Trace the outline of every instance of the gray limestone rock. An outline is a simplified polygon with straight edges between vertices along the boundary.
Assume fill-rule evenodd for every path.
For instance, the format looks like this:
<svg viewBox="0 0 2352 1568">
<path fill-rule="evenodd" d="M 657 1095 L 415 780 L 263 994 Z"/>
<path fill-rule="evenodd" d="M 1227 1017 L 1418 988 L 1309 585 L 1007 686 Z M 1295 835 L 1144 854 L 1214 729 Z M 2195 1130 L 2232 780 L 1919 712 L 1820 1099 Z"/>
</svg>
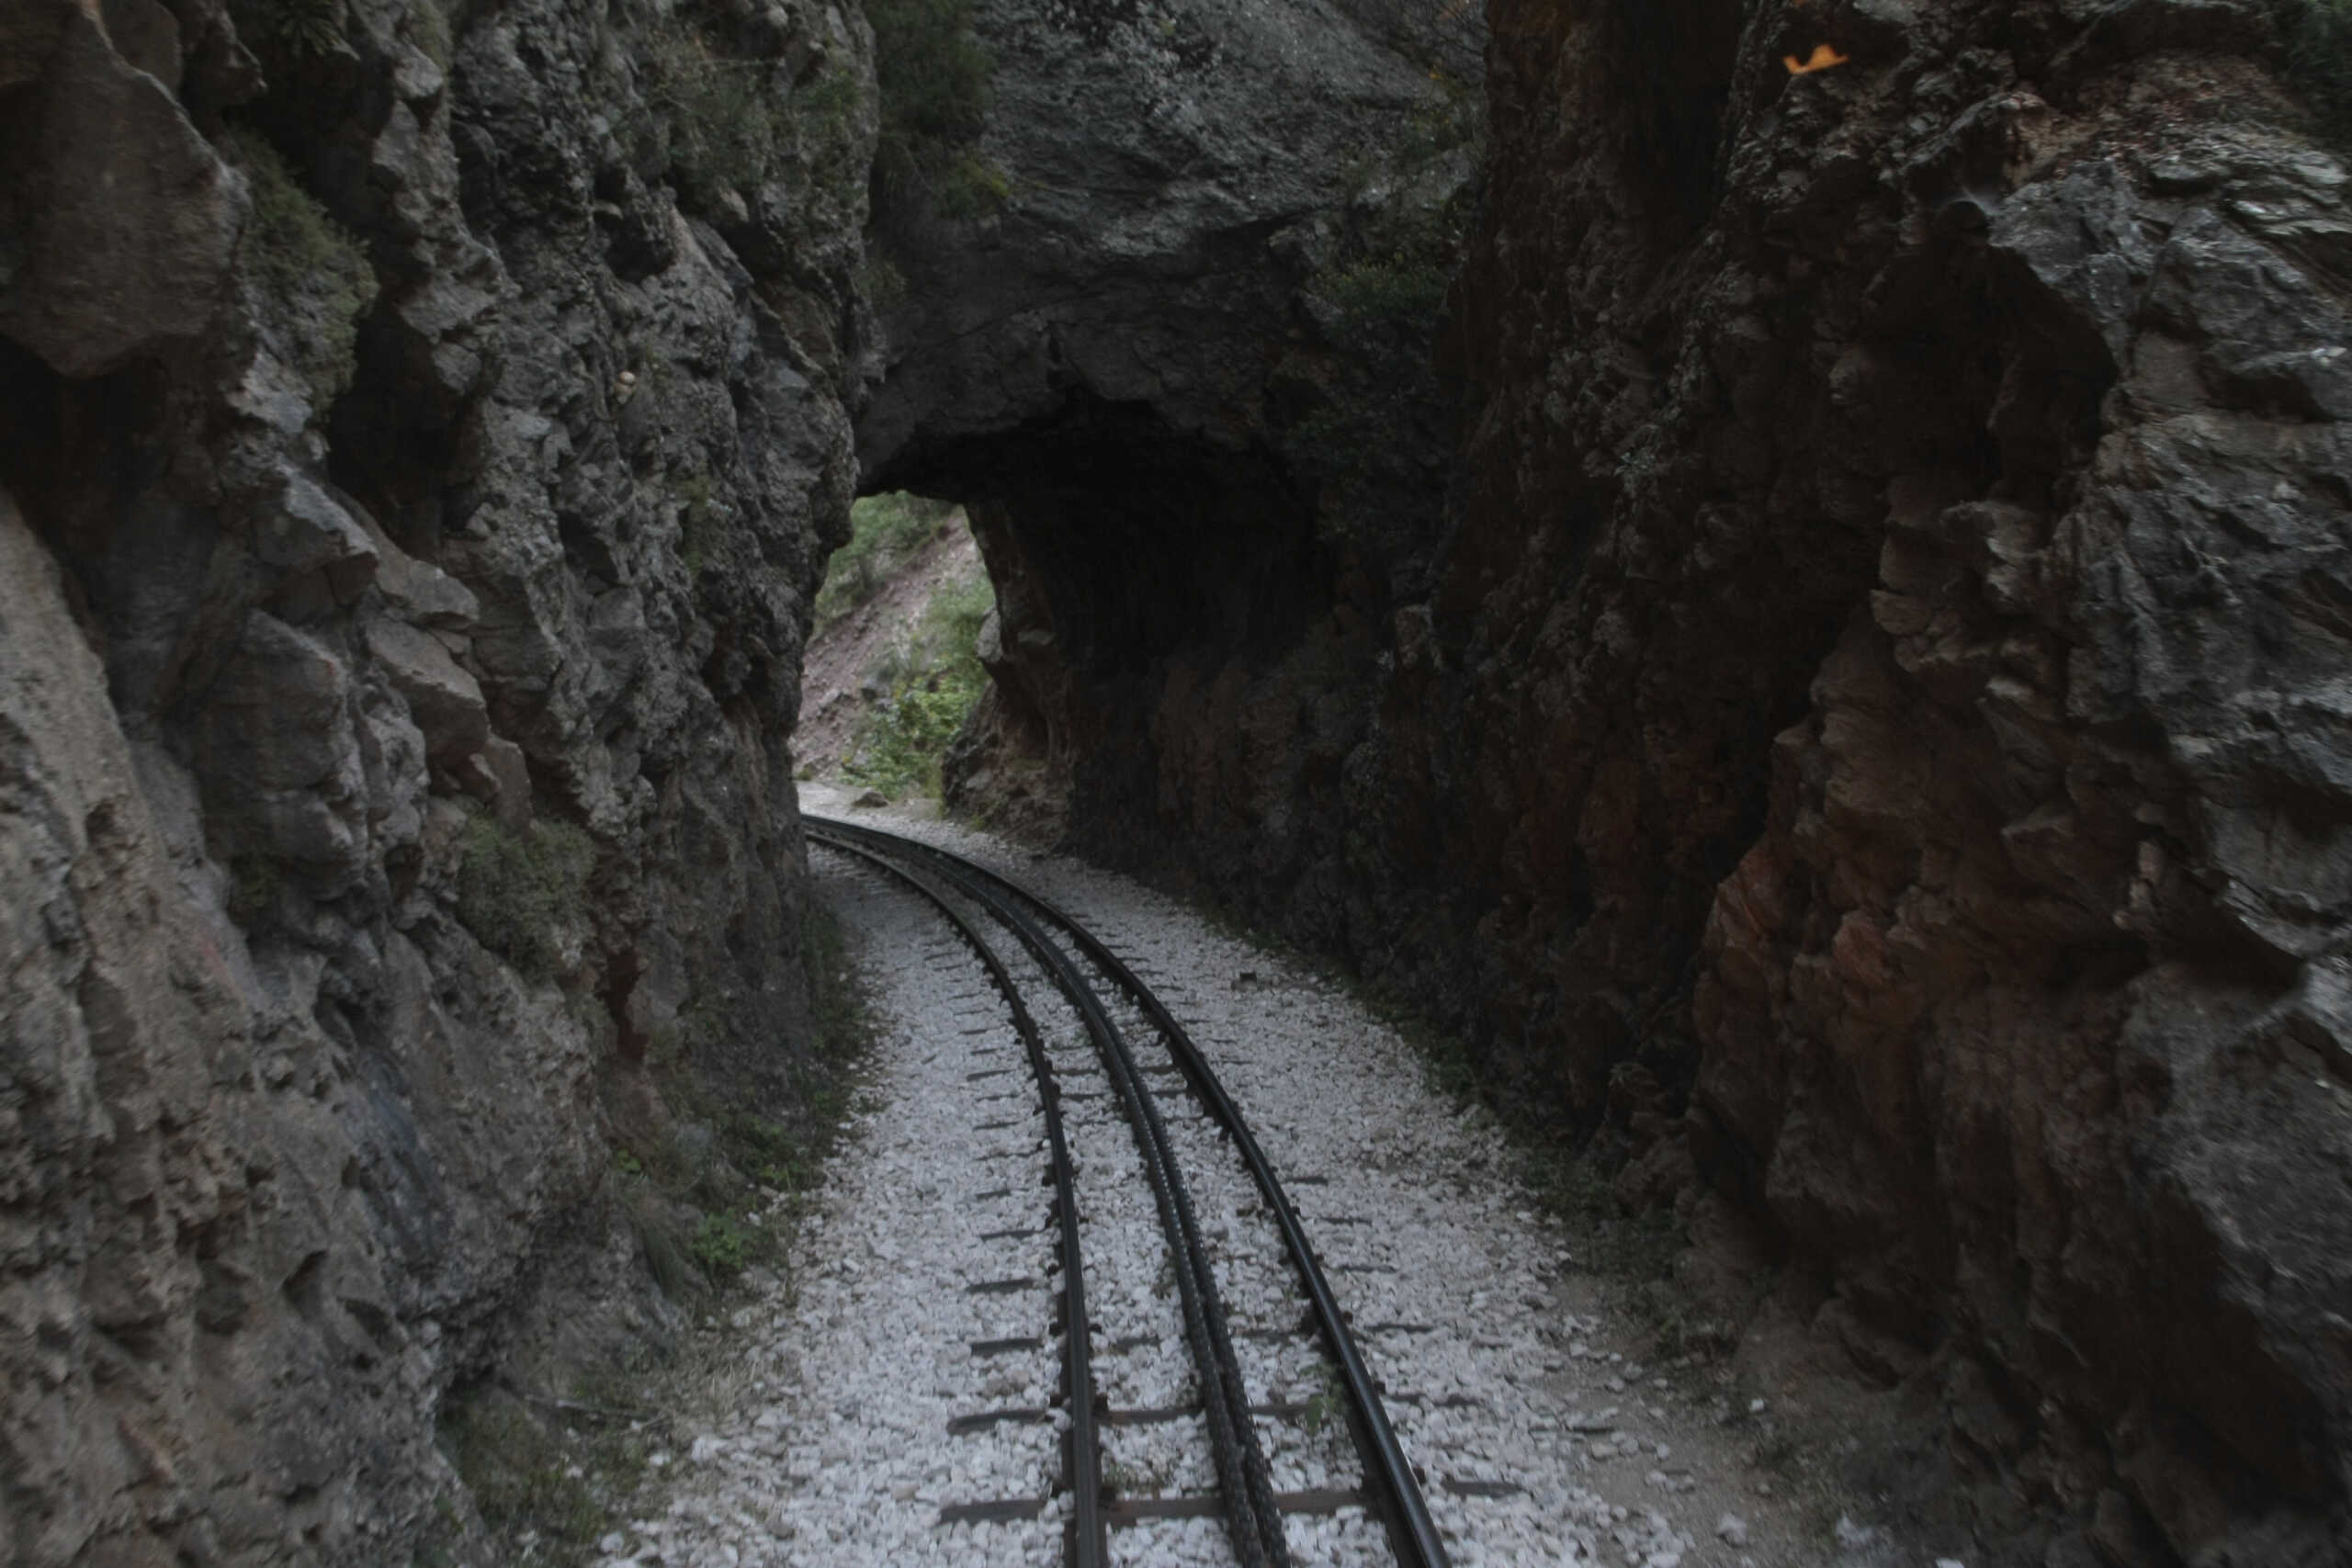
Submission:
<svg viewBox="0 0 2352 1568">
<path fill-rule="evenodd" d="M 13 233 L 0 273 L 0 330 L 36 351 L 63 374 L 88 377 L 206 329 L 224 283 L 241 218 L 233 182 L 173 100 L 168 85 L 117 52 L 96 12 L 64 0 L 27 0 L 0 46 L 8 76 L 33 83 L 13 113 L 5 204 Z M 172 41 L 160 28 L 146 28 L 137 37 L 148 48 L 169 48 Z"/>
<path fill-rule="evenodd" d="M 856 280 L 876 107 L 868 38 L 854 10 L 794 0 L 745 23 L 629 0 L 594 16 L 541 0 L 491 10 L 362 0 L 321 14 L 187 0 L 0 6 L 7 163 L 0 176 L 0 933 L 14 976 L 0 1012 L 0 1155 L 12 1184 L 0 1374 L 14 1390 L 0 1435 L 0 1556 L 40 1568 L 96 1562 L 345 1564 L 497 1559 L 433 1438 L 450 1391 L 486 1371 L 548 1387 L 677 1332 L 610 1189 L 614 1137 L 658 1138 L 666 1112 L 645 1048 L 694 1019 L 688 1071 L 731 1104 L 789 1123 L 812 1064 L 802 871 L 787 747 L 808 604 L 856 484 L 848 416 L 875 327 Z M 713 181 L 662 51 L 721 51 L 775 118 L 759 165 Z M 479 897 L 485 843 L 539 854 L 572 881 L 547 932 L 498 926 L 531 903 Z"/>
</svg>

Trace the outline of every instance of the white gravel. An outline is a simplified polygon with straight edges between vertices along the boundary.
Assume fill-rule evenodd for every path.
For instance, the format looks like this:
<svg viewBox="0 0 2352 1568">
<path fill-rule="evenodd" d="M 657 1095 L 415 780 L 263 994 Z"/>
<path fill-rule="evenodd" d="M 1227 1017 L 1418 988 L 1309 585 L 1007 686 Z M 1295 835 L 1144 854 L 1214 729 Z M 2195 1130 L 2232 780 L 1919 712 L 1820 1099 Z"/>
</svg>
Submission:
<svg viewBox="0 0 2352 1568">
<path fill-rule="evenodd" d="M 1062 1366 L 1043 1122 L 1017 1038 L 979 966 L 926 905 L 830 852 L 815 851 L 820 890 L 858 935 L 886 1023 L 873 1071 L 877 1111 L 858 1117 L 778 1292 L 736 1317 L 746 1370 L 740 1395 L 674 1465 L 667 1509 L 634 1522 L 607 1562 L 869 1568 L 1061 1562 L 1062 1518 L 940 1525 L 943 1505 L 1049 1495 L 1060 1468 L 1058 1416 L 949 1434 L 955 1417 L 1050 1407 Z M 1302 1214 L 1456 1564 L 1740 1568 L 1747 1532 L 1722 1529 L 1721 1486 L 1693 1497 L 1692 1466 L 1728 1461 L 1676 1453 L 1649 1404 L 1671 1395 L 1632 1391 L 1614 1327 L 1563 1305 L 1571 1240 L 1525 1210 L 1504 1177 L 1499 1134 L 1428 1090 L 1410 1049 L 1339 989 L 1217 932 L 1173 901 L 1076 863 L 1037 858 L 938 823 L 875 818 L 875 825 L 945 843 L 1056 898 L 1124 956 L 1187 1026 L 1244 1113 Z M 1129 1134 L 1076 1021 L 1006 932 L 989 931 L 1049 1038 L 1077 1161 L 1098 1385 L 1110 1410 L 1161 1410 L 1198 1404 L 1157 1217 Z M 1297 1288 L 1246 1170 L 1171 1077 L 1151 1076 L 1207 1236 L 1253 1404 L 1316 1406 L 1327 1380 Z M 1199 1417 L 1103 1427 L 1105 1470 L 1125 1495 L 1178 1496 L 1215 1491 Z M 1343 1420 L 1287 1410 L 1257 1418 L 1279 1492 L 1356 1485 L 1360 1473 Z M 1153 1520 L 1112 1533 L 1114 1562 L 1176 1567 L 1232 1562 L 1218 1521 Z M 1287 1518 L 1292 1552 L 1301 1565 L 1391 1562 L 1378 1522 L 1350 1509 Z M 1148 1067 L 1167 1061 L 1155 1035 L 1124 1002 L 1112 1010 Z M 979 1356 L 974 1343 L 1003 1338 L 1039 1343 Z"/>
</svg>

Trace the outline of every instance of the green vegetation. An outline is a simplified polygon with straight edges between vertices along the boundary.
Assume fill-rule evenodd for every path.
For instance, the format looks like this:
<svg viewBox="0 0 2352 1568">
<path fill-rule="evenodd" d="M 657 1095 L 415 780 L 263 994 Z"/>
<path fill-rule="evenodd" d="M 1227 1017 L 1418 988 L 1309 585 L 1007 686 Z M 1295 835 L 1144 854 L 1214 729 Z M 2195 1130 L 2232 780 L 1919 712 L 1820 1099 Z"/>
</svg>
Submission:
<svg viewBox="0 0 2352 1568">
<path fill-rule="evenodd" d="M 774 1116 L 748 1108 L 713 1088 L 689 1058 L 713 1043 L 718 1030 L 705 1009 L 690 1009 L 676 1024 L 658 1032 L 647 1053 L 647 1066 L 672 1120 L 658 1137 L 644 1137 L 615 1153 L 619 1199 L 656 1280 L 674 1301 L 699 1302 L 744 1269 L 780 1261 L 789 1225 L 839 1139 L 854 1088 L 856 1066 L 873 1040 L 874 1023 L 836 918 L 823 907 L 811 907 L 804 915 L 802 961 L 811 1028 L 808 1048 L 796 1059 L 792 1102 Z"/>
<path fill-rule="evenodd" d="M 1011 178 L 993 164 L 971 152 L 956 152 L 933 177 L 930 187 L 934 210 L 941 216 L 956 220 L 976 220 L 1000 210 L 1012 195 Z"/>
<path fill-rule="evenodd" d="M 235 856 L 230 863 L 231 883 L 226 902 L 227 911 L 237 924 L 249 930 L 272 913 L 283 886 L 282 873 L 277 862 L 265 854 L 245 853 Z"/>
<path fill-rule="evenodd" d="M 2282 0 L 2278 26 L 2285 51 L 2288 80 L 2306 97 L 2326 135 L 2341 142 L 2352 142 L 2352 0 Z"/>
<path fill-rule="evenodd" d="M 441 69 L 447 71 L 451 64 L 454 53 L 454 40 L 450 23 L 441 0 L 411 0 L 407 19 L 407 29 L 412 42 Z"/>
<path fill-rule="evenodd" d="M 599 1538 L 620 1519 L 645 1471 L 647 1437 L 622 1425 L 593 1420 L 559 1420 L 553 1413 L 540 1414 L 504 1390 L 489 1389 L 456 1404 L 442 1425 L 442 1441 L 487 1526 L 503 1540 L 529 1532 L 537 1538 L 530 1560 L 567 1568 L 594 1562 Z"/>
<path fill-rule="evenodd" d="M 876 69 L 881 98 L 881 123 L 874 169 L 875 191 L 886 206 L 928 196 L 938 212 L 952 218 L 979 217 L 1000 206 L 1010 189 L 1003 175 L 968 151 L 985 128 L 993 61 L 975 32 L 971 0 L 865 0 L 876 39 Z"/>
<path fill-rule="evenodd" d="M 1306 1430 L 1310 1437 L 1318 1435 L 1323 1427 L 1345 1409 L 1345 1386 L 1338 1368 L 1326 1364 L 1318 1368 L 1318 1387 L 1305 1404 L 1303 1421 Z"/>
<path fill-rule="evenodd" d="M 934 593 L 911 637 L 894 660 L 890 696 L 864 716 L 842 771 L 849 780 L 896 796 L 913 789 L 938 794 L 940 761 L 988 686 L 989 677 L 977 654 L 978 634 L 993 606 L 993 590 L 984 575 L 969 581 L 943 584 Z"/>
<path fill-rule="evenodd" d="M 646 1064 L 667 1115 L 660 1128 L 616 1150 L 606 1190 L 638 1241 L 654 1280 L 672 1300 L 699 1311 L 713 1306 L 737 1280 L 761 1266 L 781 1270 L 792 1228 L 809 1205 L 808 1190 L 840 1137 L 875 1024 L 840 922 L 820 905 L 803 912 L 801 960 L 812 1028 L 807 1050 L 792 1058 L 796 1080 L 782 1107 L 752 1107 L 717 1088 L 688 1060 L 694 1052 L 722 1046 L 724 1028 L 714 1007 L 694 1006 L 648 1046 Z M 480 1386 L 450 1403 L 441 1427 L 442 1443 L 509 1561 L 582 1568 L 600 1560 L 596 1541 L 633 1515 L 653 1452 L 684 1440 L 677 1394 L 693 1381 L 641 1346 L 624 1361 L 560 1374 L 553 1387 Z"/>
<path fill-rule="evenodd" d="M 887 313 L 905 302 L 909 296 L 909 286 L 903 272 L 886 257 L 869 254 L 856 270 L 855 284 L 876 311 Z"/>
<path fill-rule="evenodd" d="M 276 150 L 255 132 L 232 128 L 221 139 L 222 152 L 248 176 L 253 208 L 240 243 L 240 261 L 290 321 L 286 347 L 322 406 L 348 389 L 356 370 L 358 321 L 377 297 L 377 280 L 360 243 L 302 188 Z"/>
<path fill-rule="evenodd" d="M 834 552 L 814 607 L 816 629 L 821 630 L 872 600 L 912 557 L 944 532 L 958 511 L 956 504 L 901 492 L 860 499 L 852 508 L 853 538 Z"/>
<path fill-rule="evenodd" d="M 1450 270 L 1432 257 L 1400 249 L 1360 262 L 1331 276 L 1323 290 L 1351 324 L 1391 323 L 1417 324 L 1433 321 L 1442 305 L 1450 281 Z"/>
<path fill-rule="evenodd" d="M 713 549 L 720 544 L 726 514 L 715 502 L 713 484 L 707 471 L 697 469 L 674 488 L 683 504 L 678 514 L 680 559 L 690 581 L 698 578 Z M 650 364 L 639 395 L 650 392 L 657 376 Z"/>
<path fill-rule="evenodd" d="M 1348 261 L 1327 269 L 1309 284 L 1310 289 L 1334 305 L 1340 319 L 1336 334 L 1341 345 L 1362 354 L 1378 354 L 1395 341 L 1396 328 L 1417 339 L 1434 332 L 1447 289 L 1466 247 L 1472 206 L 1462 193 L 1441 202 L 1426 191 L 1403 191 L 1360 226 Z"/>
<path fill-rule="evenodd" d="M 588 882 L 596 865 L 597 847 L 584 831 L 571 824 L 542 818 L 523 833 L 516 833 L 485 812 L 469 821 L 461 837 L 462 858 L 458 876 L 458 918 L 486 945 L 506 957 L 526 974 L 541 978 L 552 974 L 560 961 L 561 934 L 582 918 Z"/>
<path fill-rule="evenodd" d="M 1322 340 L 1317 351 L 1298 356 L 1297 379 L 1309 394 L 1285 443 L 1291 457 L 1319 481 L 1318 532 L 1328 540 L 1362 545 L 1396 537 L 1414 515 L 1442 507 L 1442 471 L 1424 456 L 1442 447 L 1450 419 L 1449 393 L 1434 373 L 1434 344 L 1448 294 L 1464 258 L 1477 206 L 1484 126 L 1483 97 L 1433 67 L 1430 90 L 1399 131 L 1368 152 L 1350 173 L 1355 190 L 1339 245 L 1306 287 Z"/>
<path fill-rule="evenodd" d="M 715 1280 L 729 1279 L 742 1270 L 756 1244 L 734 1216 L 722 1213 L 704 1214 L 695 1226 L 689 1248 L 691 1256 L 707 1276 Z"/>
<path fill-rule="evenodd" d="M 344 0 L 236 0 L 230 9 L 241 37 L 275 46 L 297 56 L 322 56 L 345 47 L 343 35 Z"/>
<path fill-rule="evenodd" d="M 655 112 L 634 127 L 640 153 L 676 171 L 684 192 L 707 202 L 727 189 L 748 194 L 777 177 L 797 153 L 817 172 L 847 170 L 860 93 L 859 78 L 849 70 L 831 66 L 811 82 L 794 88 L 777 60 L 732 56 L 691 19 L 673 12 L 650 28 L 640 45 L 641 92 Z"/>
</svg>

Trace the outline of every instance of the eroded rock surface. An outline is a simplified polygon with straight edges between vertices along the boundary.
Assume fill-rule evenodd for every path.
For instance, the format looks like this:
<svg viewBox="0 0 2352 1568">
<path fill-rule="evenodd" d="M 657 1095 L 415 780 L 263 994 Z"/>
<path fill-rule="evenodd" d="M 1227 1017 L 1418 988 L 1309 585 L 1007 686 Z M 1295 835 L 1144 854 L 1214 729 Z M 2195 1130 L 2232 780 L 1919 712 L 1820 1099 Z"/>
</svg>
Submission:
<svg viewBox="0 0 2352 1568">
<path fill-rule="evenodd" d="M 866 486 L 937 491 L 966 501 L 998 585 L 1001 619 L 985 730 L 1011 742 L 994 750 L 999 787 L 1042 762 L 1032 803 L 1102 794 L 1080 819 L 1105 818 L 1152 787 L 1150 703 L 1164 660 L 1201 658 L 1206 685 L 1236 645 L 1256 659 L 1295 644 L 1351 570 L 1349 616 L 1378 618 L 1397 581 L 1421 573 L 1446 477 L 1445 435 L 1428 348 L 1443 274 L 1426 258 L 1456 239 L 1475 201 L 1478 19 L 1467 7 L 1300 0 L 1271 5 L 1189 0 L 1105 6 L 981 0 L 978 28 L 996 57 L 987 128 L 970 153 L 1004 188 L 977 213 L 914 197 L 885 205 L 876 229 L 908 288 L 888 316 L 890 369 L 857 423 Z M 1343 631 L 1318 672 L 1343 684 L 1358 679 L 1370 645 Z M 991 766 L 970 754 L 950 764 L 951 784 Z M 1382 419 L 1413 423 L 1401 443 Z"/>
<path fill-rule="evenodd" d="M 803 866 L 786 754 L 808 605 L 855 482 L 849 423 L 872 323 L 855 286 L 875 113 L 869 33 L 853 8 L 470 7 L 391 0 L 328 6 L 36 0 L 0 23 L 0 900 L 9 981 L 0 1002 L 7 1263 L 0 1272 L 0 1555 L 16 1563 L 393 1563 L 428 1548 L 476 1561 L 486 1549 L 433 1437 L 444 1395 L 485 1373 L 537 1388 L 674 1331 L 616 1201 L 613 1129 L 655 1136 L 668 1112 L 642 1073 L 657 1047 L 746 1107 L 784 1114 L 808 1066 Z M 754 119 L 713 120 L 717 88 L 739 88 Z M 543 872 L 538 888 L 485 884 L 498 863 Z"/>
</svg>

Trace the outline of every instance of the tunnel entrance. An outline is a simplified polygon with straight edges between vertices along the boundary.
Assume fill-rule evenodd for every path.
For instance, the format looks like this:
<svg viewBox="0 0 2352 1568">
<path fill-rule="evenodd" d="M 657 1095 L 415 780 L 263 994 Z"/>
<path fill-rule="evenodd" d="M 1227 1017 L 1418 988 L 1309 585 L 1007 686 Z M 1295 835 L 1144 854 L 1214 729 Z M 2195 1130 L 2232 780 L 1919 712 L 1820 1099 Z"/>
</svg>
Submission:
<svg viewBox="0 0 2352 1568">
<path fill-rule="evenodd" d="M 860 501 L 854 541 L 834 558 L 810 649 L 808 763 L 888 795 L 930 787 L 964 809 L 1011 814 L 1047 831 L 1067 826 L 1077 795 L 1129 818 L 1136 803 L 1154 798 L 1168 728 L 1163 700 L 1170 689 L 1254 682 L 1274 672 L 1331 617 L 1338 548 L 1317 534 L 1316 495 L 1272 452 L 1171 429 L 1153 409 L 1074 392 L 1058 412 L 1002 435 L 965 437 L 888 471 L 898 490 Z"/>
</svg>

